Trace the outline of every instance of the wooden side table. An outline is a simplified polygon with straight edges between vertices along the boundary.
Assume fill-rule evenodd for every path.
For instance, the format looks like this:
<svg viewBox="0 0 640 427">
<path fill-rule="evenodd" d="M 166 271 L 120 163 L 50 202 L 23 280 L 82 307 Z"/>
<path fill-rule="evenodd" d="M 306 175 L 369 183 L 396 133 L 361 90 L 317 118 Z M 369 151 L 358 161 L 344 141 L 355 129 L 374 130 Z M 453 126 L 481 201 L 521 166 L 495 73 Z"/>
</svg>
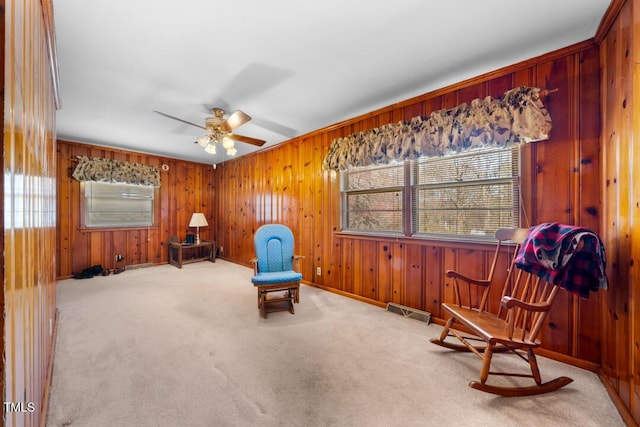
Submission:
<svg viewBox="0 0 640 427">
<path fill-rule="evenodd" d="M 169 263 L 181 269 L 183 264 L 208 260 L 211 262 L 215 262 L 215 241 L 202 241 L 199 244 L 195 243 L 191 244 L 178 242 L 169 242 Z"/>
</svg>

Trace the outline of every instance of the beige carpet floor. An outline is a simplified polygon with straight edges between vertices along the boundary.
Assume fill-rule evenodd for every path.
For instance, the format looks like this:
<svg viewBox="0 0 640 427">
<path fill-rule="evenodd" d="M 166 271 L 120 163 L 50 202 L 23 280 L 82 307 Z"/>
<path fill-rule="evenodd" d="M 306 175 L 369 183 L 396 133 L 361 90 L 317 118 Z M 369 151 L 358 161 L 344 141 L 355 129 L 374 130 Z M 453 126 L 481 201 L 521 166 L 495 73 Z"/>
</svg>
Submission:
<svg viewBox="0 0 640 427">
<path fill-rule="evenodd" d="M 219 259 L 215 264 L 207 262 L 185 265 L 182 270 L 168 265 L 126 271 L 120 275 L 58 281 L 57 302 L 60 311 L 55 359 L 47 426 L 515 426 L 624 426 L 622 419 L 595 374 L 544 358 L 540 360 L 543 381 L 565 374 L 575 381 L 558 392 L 534 397 L 504 398 L 472 390 L 466 383 L 477 378 L 481 361 L 472 354 L 455 353 L 428 343 L 429 338 L 437 336 L 442 328 L 388 312 L 381 308 L 304 285 L 295 316 L 287 312 L 271 313 L 266 320 L 259 315 L 255 290 L 249 281 L 253 270 Z M 499 353 L 493 363 L 522 363 Z"/>
</svg>

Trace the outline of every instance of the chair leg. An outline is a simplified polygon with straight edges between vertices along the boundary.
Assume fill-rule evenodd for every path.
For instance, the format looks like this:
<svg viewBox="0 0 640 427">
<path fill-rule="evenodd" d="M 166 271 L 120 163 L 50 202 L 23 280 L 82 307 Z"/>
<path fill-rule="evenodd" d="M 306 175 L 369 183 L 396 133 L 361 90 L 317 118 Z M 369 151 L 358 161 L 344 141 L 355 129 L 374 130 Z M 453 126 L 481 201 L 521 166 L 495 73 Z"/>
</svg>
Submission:
<svg viewBox="0 0 640 427">
<path fill-rule="evenodd" d="M 294 300 L 295 303 L 299 303 L 299 284 L 297 284 L 293 289 L 292 287 Z"/>
<path fill-rule="evenodd" d="M 480 379 L 482 384 L 485 384 L 488 378 L 490 370 L 491 361 L 493 353 L 493 344 L 488 343 L 484 351 L 483 365 L 481 369 Z"/>
<path fill-rule="evenodd" d="M 532 348 L 528 348 L 527 351 L 527 356 L 528 360 L 532 373 L 532 375 L 537 385 L 541 385 L 542 383 L 541 375 L 540 373 L 535 354 Z"/>
<path fill-rule="evenodd" d="M 447 348 L 454 349 L 460 351 L 469 351 L 464 349 L 462 345 L 458 344 L 452 344 L 449 342 L 445 342 L 445 340 L 448 336 L 450 330 L 455 320 L 455 317 L 450 317 L 446 323 L 439 337 L 440 338 L 431 338 L 430 341 L 431 343 Z"/>
<path fill-rule="evenodd" d="M 293 314 L 295 314 L 294 304 L 295 298 L 295 291 L 294 289 L 293 293 L 291 289 L 289 289 L 288 294 L 289 299 L 288 301 L 290 309 L 290 313 Z"/>
<path fill-rule="evenodd" d="M 455 317 L 450 317 L 446 323 L 442 332 L 441 332 L 439 340 L 444 341 L 448 335 L 450 329 L 455 321 Z"/>
</svg>

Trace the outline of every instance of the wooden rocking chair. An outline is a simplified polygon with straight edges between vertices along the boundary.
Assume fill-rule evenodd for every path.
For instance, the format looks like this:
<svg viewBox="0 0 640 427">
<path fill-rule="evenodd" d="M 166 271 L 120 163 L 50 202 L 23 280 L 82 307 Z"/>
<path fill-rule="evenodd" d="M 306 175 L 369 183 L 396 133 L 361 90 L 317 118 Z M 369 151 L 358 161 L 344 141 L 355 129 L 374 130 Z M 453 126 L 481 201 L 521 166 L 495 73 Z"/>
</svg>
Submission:
<svg viewBox="0 0 640 427">
<path fill-rule="evenodd" d="M 542 384 L 534 349 L 540 346 L 539 335 L 545 319 L 560 288 L 517 268 L 514 263 L 518 251 L 527 235 L 527 229 L 501 229 L 496 232 L 497 246 L 487 279 L 479 280 L 467 277 L 455 271 L 450 270 L 445 274 L 453 280 L 455 303 L 443 303 L 442 307 L 450 316 L 439 338 L 430 339 L 432 343 L 454 350 L 472 352 L 483 360 L 479 381 L 470 381 L 469 386 L 475 389 L 503 396 L 524 396 L 544 393 L 556 390 L 570 383 L 573 379 L 563 376 Z M 499 307 L 493 312 L 489 311 L 489 297 L 497 262 L 504 243 L 509 241 L 516 244 L 510 261 L 502 291 Z M 515 372 L 502 372 L 490 371 L 493 353 L 511 351 L 529 364 L 531 374 Z M 518 387 L 506 387 L 487 384 L 487 380 L 490 375 L 531 378 L 535 381 L 535 385 Z M 459 324 L 474 335 L 469 336 L 454 328 Z M 445 341 L 448 337 L 456 337 L 462 344 Z M 484 341 L 484 345 L 474 345 L 472 341 Z"/>
</svg>

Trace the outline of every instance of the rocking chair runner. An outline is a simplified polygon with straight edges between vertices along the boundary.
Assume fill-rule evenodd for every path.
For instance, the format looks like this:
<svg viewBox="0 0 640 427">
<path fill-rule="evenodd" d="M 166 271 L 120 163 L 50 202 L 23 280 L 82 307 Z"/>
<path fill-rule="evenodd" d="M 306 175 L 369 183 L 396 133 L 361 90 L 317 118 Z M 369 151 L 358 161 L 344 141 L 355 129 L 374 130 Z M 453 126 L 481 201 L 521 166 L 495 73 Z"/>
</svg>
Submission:
<svg viewBox="0 0 640 427">
<path fill-rule="evenodd" d="M 450 317 L 438 339 L 431 339 L 432 343 L 454 350 L 472 352 L 483 360 L 479 381 L 470 381 L 469 386 L 476 389 L 503 396 L 522 396 L 540 394 L 556 390 L 570 383 L 573 379 L 563 376 L 542 384 L 534 349 L 540 346 L 539 335 L 545 319 L 551 308 L 560 286 L 551 284 L 517 268 L 514 263 L 519 249 L 527 235 L 527 229 L 501 229 L 496 232 L 497 245 L 488 278 L 481 280 L 469 278 L 455 271 L 447 271 L 447 277 L 452 278 L 456 303 L 443 303 L 442 307 Z M 501 303 L 496 312 L 489 312 L 489 296 L 492 282 L 502 245 L 508 241 L 516 243 L 501 294 Z M 498 372 L 490 370 L 493 353 L 503 351 L 511 351 L 529 364 L 531 374 L 512 372 Z M 532 378 L 536 385 L 519 387 L 506 387 L 487 384 L 487 379 L 491 375 Z M 470 336 L 455 329 L 456 324 L 462 325 L 474 335 Z M 462 344 L 444 341 L 449 337 L 456 337 Z M 472 341 L 484 341 L 486 345 L 476 346 Z"/>
</svg>

